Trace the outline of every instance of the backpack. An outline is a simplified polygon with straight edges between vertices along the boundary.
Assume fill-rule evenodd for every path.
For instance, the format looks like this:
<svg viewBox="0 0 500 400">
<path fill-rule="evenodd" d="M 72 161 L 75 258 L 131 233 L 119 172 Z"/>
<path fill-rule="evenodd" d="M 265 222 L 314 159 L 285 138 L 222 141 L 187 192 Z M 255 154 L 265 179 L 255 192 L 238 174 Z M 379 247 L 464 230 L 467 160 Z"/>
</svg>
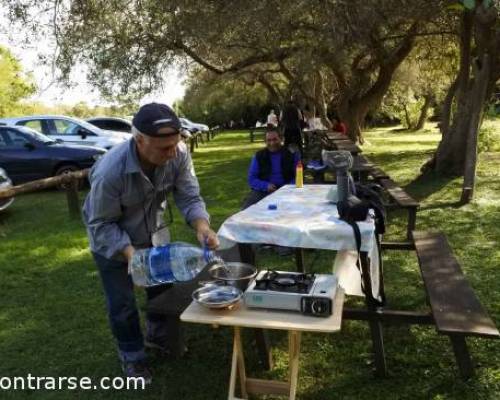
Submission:
<svg viewBox="0 0 500 400">
<path fill-rule="evenodd" d="M 366 220 L 370 209 L 373 209 L 375 213 L 375 234 L 377 246 L 379 246 L 379 235 L 385 233 L 385 224 L 386 214 L 380 193 L 382 188 L 375 184 L 365 185 L 355 184 L 356 196 L 351 195 L 344 201 L 337 202 L 337 206 L 340 218 L 348 223 L 353 229 L 357 247 L 358 257 L 356 265 L 362 276 L 363 274 L 360 262 L 361 236 L 360 230 L 357 222 Z M 361 281 L 362 290 L 369 302 L 378 306 L 382 306 L 386 303 L 385 294 L 383 288 L 383 276 L 381 255 L 379 250 L 379 272 L 381 285 L 380 288 L 380 300 L 373 297 L 373 293 L 367 293 L 363 284 L 363 278 Z"/>
<path fill-rule="evenodd" d="M 374 183 L 368 184 L 362 184 L 358 183 L 355 185 L 356 195 L 369 209 L 373 209 L 375 213 L 375 230 L 377 234 L 384 234 L 386 230 L 385 228 L 386 222 L 386 212 L 382 198 L 383 188 L 379 185 Z"/>
</svg>

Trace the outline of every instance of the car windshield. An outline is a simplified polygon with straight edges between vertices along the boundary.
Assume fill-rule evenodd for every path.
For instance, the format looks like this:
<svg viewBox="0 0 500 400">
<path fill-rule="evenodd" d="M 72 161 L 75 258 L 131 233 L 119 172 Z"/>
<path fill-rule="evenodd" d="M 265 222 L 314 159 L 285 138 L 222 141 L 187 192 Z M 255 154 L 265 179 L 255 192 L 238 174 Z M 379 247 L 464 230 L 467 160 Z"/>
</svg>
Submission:
<svg viewBox="0 0 500 400">
<path fill-rule="evenodd" d="M 48 144 L 52 144 L 57 143 L 56 141 L 41 133 L 33 129 L 26 127 L 18 127 L 19 130 L 37 140 L 38 141 Z"/>
<path fill-rule="evenodd" d="M 73 121 L 77 123 L 82 127 L 96 134 L 98 134 L 102 132 L 101 129 L 81 119 L 77 118 L 72 118 L 72 122 Z"/>
</svg>

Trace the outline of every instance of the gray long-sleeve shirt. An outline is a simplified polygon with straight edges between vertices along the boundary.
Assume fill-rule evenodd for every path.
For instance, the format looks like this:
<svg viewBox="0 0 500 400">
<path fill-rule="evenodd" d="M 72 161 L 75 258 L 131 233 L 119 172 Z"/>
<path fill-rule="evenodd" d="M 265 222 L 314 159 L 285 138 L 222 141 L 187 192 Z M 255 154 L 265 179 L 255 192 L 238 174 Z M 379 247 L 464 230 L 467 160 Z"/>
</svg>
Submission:
<svg viewBox="0 0 500 400">
<path fill-rule="evenodd" d="M 152 183 L 146 176 L 140 167 L 134 138 L 114 148 L 94 165 L 89 176 L 91 188 L 83 207 L 83 217 L 87 230 L 92 251 L 107 258 L 125 260 L 122 251 L 129 243 L 135 247 L 144 247 L 151 246 L 151 235 L 156 230 L 158 211 L 164 211 L 166 194 L 173 192 L 174 201 L 188 223 L 200 218 L 210 220 L 204 202 L 201 197 L 191 158 L 184 143 L 178 143 L 176 158 L 167 161 L 165 165 L 156 167 Z"/>
</svg>

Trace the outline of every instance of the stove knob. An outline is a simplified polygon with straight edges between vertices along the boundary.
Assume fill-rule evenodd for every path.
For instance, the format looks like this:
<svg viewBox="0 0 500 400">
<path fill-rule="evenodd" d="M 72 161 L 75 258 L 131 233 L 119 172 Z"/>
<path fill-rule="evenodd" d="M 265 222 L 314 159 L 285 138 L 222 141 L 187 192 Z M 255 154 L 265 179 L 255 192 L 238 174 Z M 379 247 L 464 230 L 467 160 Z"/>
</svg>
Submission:
<svg viewBox="0 0 500 400">
<path fill-rule="evenodd" d="M 313 300 L 311 304 L 311 309 L 313 314 L 322 314 L 326 311 L 325 308 L 325 303 L 320 300 Z"/>
</svg>

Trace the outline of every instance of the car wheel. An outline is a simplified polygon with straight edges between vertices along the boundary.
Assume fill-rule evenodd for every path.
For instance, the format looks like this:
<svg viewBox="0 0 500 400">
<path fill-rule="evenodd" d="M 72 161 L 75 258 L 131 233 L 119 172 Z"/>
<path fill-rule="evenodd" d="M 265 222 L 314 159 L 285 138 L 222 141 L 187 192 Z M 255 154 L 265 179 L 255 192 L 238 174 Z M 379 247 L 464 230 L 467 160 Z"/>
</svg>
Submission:
<svg viewBox="0 0 500 400">
<path fill-rule="evenodd" d="M 66 174 L 80 170 L 77 166 L 73 165 L 63 165 L 56 170 L 55 175 L 56 176 Z M 62 183 L 58 185 L 57 186 L 58 190 L 66 190 L 68 185 L 67 183 Z M 77 189 L 80 190 L 83 188 L 83 181 L 81 178 L 79 181 L 78 179 L 78 184 Z"/>
</svg>

